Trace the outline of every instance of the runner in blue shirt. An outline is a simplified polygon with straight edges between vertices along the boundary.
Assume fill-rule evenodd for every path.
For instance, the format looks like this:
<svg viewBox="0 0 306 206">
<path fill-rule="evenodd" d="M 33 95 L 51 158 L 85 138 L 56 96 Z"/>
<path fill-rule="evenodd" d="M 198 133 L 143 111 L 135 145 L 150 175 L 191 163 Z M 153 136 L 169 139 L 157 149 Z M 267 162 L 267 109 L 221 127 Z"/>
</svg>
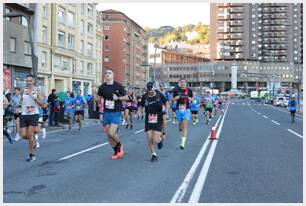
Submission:
<svg viewBox="0 0 306 206">
<path fill-rule="evenodd" d="M 295 115 L 297 107 L 297 102 L 295 98 L 295 95 L 292 95 L 288 102 L 288 105 L 291 116 L 291 123 L 294 123 L 295 119 Z"/>
<path fill-rule="evenodd" d="M 65 119 L 69 122 L 69 130 L 73 129 L 72 128 L 72 123 L 74 116 L 74 106 L 75 108 L 74 102 L 74 98 L 71 97 L 71 95 L 70 91 L 67 91 L 66 94 L 67 97 L 64 99 L 64 103 L 63 108 L 64 106 L 64 112 L 65 110 L 64 115 Z"/>
<path fill-rule="evenodd" d="M 79 130 L 81 130 L 82 126 L 82 120 L 84 117 L 84 110 L 86 106 L 87 108 L 87 103 L 85 97 L 81 95 L 82 91 L 80 90 L 78 90 L 78 94 L 77 95 L 74 99 L 75 110 L 76 120 L 79 124 Z"/>
<path fill-rule="evenodd" d="M 194 99 L 191 103 L 191 111 L 193 123 L 193 125 L 196 125 L 198 122 L 198 112 L 201 102 L 201 100 L 199 96 L 197 94 Z"/>
</svg>

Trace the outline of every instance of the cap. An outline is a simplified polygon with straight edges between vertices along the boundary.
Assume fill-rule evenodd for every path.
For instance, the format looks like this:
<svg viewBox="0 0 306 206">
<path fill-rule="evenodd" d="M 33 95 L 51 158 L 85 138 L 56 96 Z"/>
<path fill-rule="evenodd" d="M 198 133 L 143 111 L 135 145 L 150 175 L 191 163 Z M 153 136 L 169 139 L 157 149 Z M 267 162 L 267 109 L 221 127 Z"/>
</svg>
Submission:
<svg viewBox="0 0 306 206">
<path fill-rule="evenodd" d="M 147 90 L 150 91 L 153 87 L 154 86 L 153 82 L 148 82 L 147 85 Z"/>
</svg>

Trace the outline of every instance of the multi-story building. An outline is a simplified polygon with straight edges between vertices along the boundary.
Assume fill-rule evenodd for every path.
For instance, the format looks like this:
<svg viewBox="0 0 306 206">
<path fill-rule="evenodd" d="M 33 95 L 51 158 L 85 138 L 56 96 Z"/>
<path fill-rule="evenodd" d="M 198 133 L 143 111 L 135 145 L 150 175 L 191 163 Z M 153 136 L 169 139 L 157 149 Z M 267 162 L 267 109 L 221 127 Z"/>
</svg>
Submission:
<svg viewBox="0 0 306 206">
<path fill-rule="evenodd" d="M 58 91 L 72 90 L 76 92 L 77 89 L 81 89 L 86 96 L 90 91 L 90 87 L 100 81 L 100 72 L 97 68 L 97 56 L 95 47 L 97 44 L 96 35 L 96 4 L 86 3 L 62 3 L 58 4 L 52 3 L 40 3 L 37 7 L 37 37 L 38 75 L 38 80 L 40 85 L 44 85 L 44 89 L 45 93 L 49 93 L 54 88 Z"/>
<path fill-rule="evenodd" d="M 96 11 L 96 21 L 97 19 L 96 26 L 96 43 L 97 41 L 96 48 L 96 55 L 97 59 L 96 66 L 96 76 L 99 78 L 96 78 L 96 80 L 95 85 L 99 85 L 102 84 L 103 80 L 103 69 L 102 65 L 103 61 L 102 59 L 103 49 L 103 29 L 102 18 L 99 17 L 99 13 L 100 12 Z"/>
<path fill-rule="evenodd" d="M 141 89 L 144 88 L 148 78 L 147 68 L 140 66 L 147 63 L 147 41 L 144 29 L 134 21 L 121 12 L 113 10 L 106 10 L 99 13 L 103 20 L 103 31 L 104 35 L 103 42 L 103 67 L 113 69 L 115 74 L 115 81 L 117 81 L 125 87 L 137 89 Z"/>
<path fill-rule="evenodd" d="M 273 66 L 269 62 L 249 61 L 236 61 L 235 63 L 231 61 L 216 61 L 214 62 L 208 62 L 196 64 L 164 64 L 163 67 L 165 72 L 164 77 L 170 84 L 170 86 L 176 86 L 179 79 L 183 77 L 187 78 L 189 86 L 195 88 L 201 88 L 208 87 L 225 91 L 232 89 L 232 75 L 237 74 L 237 85 L 237 89 L 247 92 L 258 90 L 267 89 L 271 91 L 275 75 L 275 87 L 277 91 L 279 88 L 297 89 L 297 85 L 296 83 L 299 78 L 294 71 L 297 66 L 292 63 L 280 62 L 276 62 Z M 237 73 L 233 74 L 232 69 L 233 66 L 237 68 Z"/>
<path fill-rule="evenodd" d="M 250 60 L 268 62 L 287 62 L 302 63 L 303 59 L 303 4 L 299 3 L 220 3 L 216 4 L 211 4 L 210 23 L 210 52 L 212 60 L 222 59 L 223 60 Z"/>
<path fill-rule="evenodd" d="M 22 14 L 26 16 L 30 19 L 30 26 L 24 16 L 12 18 L 7 17 L 3 18 L 3 87 L 6 91 L 13 90 L 13 87 L 24 87 L 26 83 L 25 80 L 26 75 L 33 73 L 32 67 L 30 42 L 28 30 L 29 25 L 31 30 L 33 33 L 33 26 L 35 6 L 34 4 L 28 4 L 6 3 L 3 7 L 3 14 L 13 12 L 17 12 Z"/>
</svg>

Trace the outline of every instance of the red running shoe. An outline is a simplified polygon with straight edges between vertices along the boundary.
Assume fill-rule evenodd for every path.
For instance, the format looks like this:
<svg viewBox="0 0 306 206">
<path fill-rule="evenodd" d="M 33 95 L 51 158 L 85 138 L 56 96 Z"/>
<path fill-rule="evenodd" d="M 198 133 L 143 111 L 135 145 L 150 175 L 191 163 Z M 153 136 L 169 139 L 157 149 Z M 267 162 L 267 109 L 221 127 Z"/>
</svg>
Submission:
<svg viewBox="0 0 306 206">
<path fill-rule="evenodd" d="M 124 156 L 123 145 L 124 144 L 121 144 L 120 149 L 119 153 L 118 151 L 117 154 L 118 158 L 120 158 Z"/>
</svg>

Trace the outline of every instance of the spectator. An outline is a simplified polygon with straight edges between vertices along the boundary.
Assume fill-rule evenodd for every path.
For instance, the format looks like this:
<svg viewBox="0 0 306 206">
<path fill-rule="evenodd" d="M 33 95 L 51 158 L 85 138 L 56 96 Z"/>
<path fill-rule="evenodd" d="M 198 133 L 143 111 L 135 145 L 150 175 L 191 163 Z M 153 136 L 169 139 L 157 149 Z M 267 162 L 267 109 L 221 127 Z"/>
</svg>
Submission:
<svg viewBox="0 0 306 206">
<path fill-rule="evenodd" d="M 59 105 L 59 101 L 57 95 L 55 94 L 56 90 L 57 89 L 52 89 L 51 93 L 48 97 L 48 99 L 47 101 L 49 105 L 49 126 L 53 126 L 53 121 L 55 122 L 55 126 L 59 126 L 58 121 Z"/>
</svg>

